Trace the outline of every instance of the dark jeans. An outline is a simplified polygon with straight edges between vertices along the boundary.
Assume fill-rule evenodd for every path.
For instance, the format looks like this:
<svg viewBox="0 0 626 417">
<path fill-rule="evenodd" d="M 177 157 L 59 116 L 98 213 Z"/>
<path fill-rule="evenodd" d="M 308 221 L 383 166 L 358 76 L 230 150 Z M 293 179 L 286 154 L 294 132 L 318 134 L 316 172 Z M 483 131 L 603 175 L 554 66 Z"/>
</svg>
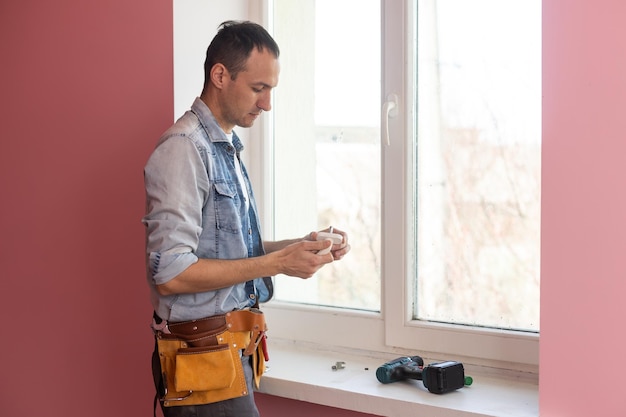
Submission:
<svg viewBox="0 0 626 417">
<path fill-rule="evenodd" d="M 246 396 L 204 405 L 200 405 L 161 407 L 164 417 L 259 417 L 259 413 L 254 400 L 252 374 L 251 357 L 242 357 L 242 363 L 248 387 L 248 395 Z M 160 375 L 160 367 L 158 359 L 158 353 L 153 354 L 153 371 L 155 371 L 155 366 L 159 366 L 156 375 Z"/>
</svg>

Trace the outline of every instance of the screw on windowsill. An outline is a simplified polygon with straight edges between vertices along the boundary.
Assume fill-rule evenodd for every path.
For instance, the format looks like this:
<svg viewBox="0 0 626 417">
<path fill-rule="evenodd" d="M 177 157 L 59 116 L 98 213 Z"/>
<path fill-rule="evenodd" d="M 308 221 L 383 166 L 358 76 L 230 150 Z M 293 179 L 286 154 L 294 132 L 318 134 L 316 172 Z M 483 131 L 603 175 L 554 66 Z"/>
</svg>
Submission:
<svg viewBox="0 0 626 417">
<path fill-rule="evenodd" d="M 341 362 L 343 361 L 339 362 L 335 362 L 337 363 L 331 367 L 333 371 L 334 371 L 346 368 L 345 367 L 345 362 Z"/>
</svg>

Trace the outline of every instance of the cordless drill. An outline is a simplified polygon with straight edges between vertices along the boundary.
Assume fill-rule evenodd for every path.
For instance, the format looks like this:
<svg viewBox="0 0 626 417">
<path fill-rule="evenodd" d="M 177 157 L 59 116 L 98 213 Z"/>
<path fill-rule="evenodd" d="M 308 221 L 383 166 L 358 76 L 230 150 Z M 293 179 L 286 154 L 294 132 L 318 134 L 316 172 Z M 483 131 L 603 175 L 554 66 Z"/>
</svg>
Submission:
<svg viewBox="0 0 626 417">
<path fill-rule="evenodd" d="M 380 383 L 385 384 L 408 379 L 421 380 L 430 393 L 440 394 L 452 391 L 469 385 L 473 382 L 472 378 L 464 375 L 464 368 L 461 362 L 449 361 L 430 364 L 424 368 L 424 362 L 422 358 L 418 356 L 398 358 L 388 362 L 379 367 L 376 372 L 376 376 Z"/>
</svg>

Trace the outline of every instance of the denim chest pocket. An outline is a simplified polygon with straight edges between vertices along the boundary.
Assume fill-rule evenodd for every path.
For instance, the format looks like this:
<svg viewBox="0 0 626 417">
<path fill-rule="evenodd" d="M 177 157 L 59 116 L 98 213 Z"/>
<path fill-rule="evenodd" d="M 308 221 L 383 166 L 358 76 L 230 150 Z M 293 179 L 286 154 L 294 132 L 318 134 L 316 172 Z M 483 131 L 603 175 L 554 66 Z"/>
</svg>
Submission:
<svg viewBox="0 0 626 417">
<path fill-rule="evenodd" d="M 219 230 L 227 231 L 233 233 L 239 233 L 242 227 L 241 220 L 239 213 L 241 202 L 237 192 L 236 185 L 223 182 L 217 182 L 213 184 L 215 192 L 214 198 L 216 221 L 216 225 Z"/>
</svg>

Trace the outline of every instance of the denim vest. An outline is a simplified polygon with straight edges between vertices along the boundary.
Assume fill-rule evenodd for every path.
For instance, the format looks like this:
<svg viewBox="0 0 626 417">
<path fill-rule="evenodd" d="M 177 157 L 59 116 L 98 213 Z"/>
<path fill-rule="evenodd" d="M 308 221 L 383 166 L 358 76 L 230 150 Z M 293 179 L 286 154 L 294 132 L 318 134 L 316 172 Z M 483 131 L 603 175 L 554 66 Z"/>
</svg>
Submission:
<svg viewBox="0 0 626 417">
<path fill-rule="evenodd" d="M 169 281 L 200 258 L 219 259 L 239 259 L 264 255 L 257 208 L 247 171 L 241 162 L 241 172 L 247 187 L 242 187 L 237 177 L 235 164 L 244 146 L 234 133 L 231 144 L 204 102 L 197 98 L 190 109 L 162 136 L 147 163 L 144 172 L 146 191 L 146 214 L 142 221 L 146 226 L 147 279 L 151 290 L 151 299 L 156 312 L 161 318 L 172 321 L 180 321 L 201 318 L 251 306 L 258 302 L 268 301 L 274 292 L 271 277 L 262 277 L 226 288 L 202 293 L 161 296 L 156 290 L 156 285 Z"/>
</svg>

